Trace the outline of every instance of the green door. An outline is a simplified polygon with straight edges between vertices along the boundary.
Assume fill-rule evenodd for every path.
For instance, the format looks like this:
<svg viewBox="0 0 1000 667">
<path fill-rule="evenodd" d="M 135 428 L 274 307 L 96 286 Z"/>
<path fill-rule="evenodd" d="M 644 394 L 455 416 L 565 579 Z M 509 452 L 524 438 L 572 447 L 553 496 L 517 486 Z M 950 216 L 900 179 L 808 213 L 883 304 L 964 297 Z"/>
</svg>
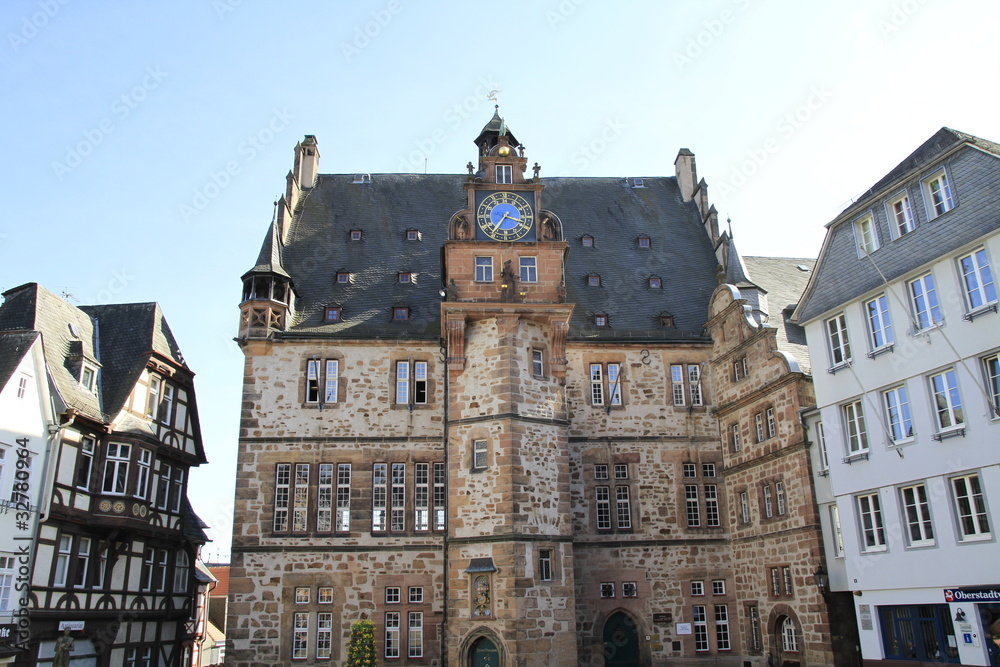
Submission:
<svg viewBox="0 0 1000 667">
<path fill-rule="evenodd" d="M 620 611 L 611 616 L 605 624 L 603 636 L 603 645 L 606 667 L 636 667 L 640 666 L 639 657 L 639 645 L 635 622 L 625 614 Z"/>
<path fill-rule="evenodd" d="M 489 639 L 484 637 L 478 640 L 474 645 L 472 651 L 472 667 L 500 667 L 499 653 L 493 642 Z"/>
</svg>

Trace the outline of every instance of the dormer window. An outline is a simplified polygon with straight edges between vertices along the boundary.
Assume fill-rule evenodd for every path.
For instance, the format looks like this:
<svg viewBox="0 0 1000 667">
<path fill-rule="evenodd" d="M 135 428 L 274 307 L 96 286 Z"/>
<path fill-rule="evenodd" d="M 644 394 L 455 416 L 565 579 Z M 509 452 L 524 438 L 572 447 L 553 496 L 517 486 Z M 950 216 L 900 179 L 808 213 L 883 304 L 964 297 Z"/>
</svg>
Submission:
<svg viewBox="0 0 1000 667">
<path fill-rule="evenodd" d="M 80 385 L 89 392 L 94 392 L 97 373 L 97 369 L 91 365 L 84 364 L 81 370 Z"/>
<path fill-rule="evenodd" d="M 512 175 L 512 165 L 496 165 L 496 183 L 501 184 L 510 184 L 513 182 Z"/>
<path fill-rule="evenodd" d="M 644 235 L 639 237 L 638 238 L 638 248 L 650 248 L 651 244 L 651 240 L 650 237 Z"/>
<path fill-rule="evenodd" d="M 609 321 L 607 315 L 603 313 L 599 313 L 594 315 L 594 327 L 607 327 Z"/>
<path fill-rule="evenodd" d="M 340 322 L 342 317 L 342 307 L 338 306 L 327 306 L 324 310 L 324 322 Z"/>
<path fill-rule="evenodd" d="M 371 175 L 366 173 L 360 174 L 355 174 L 352 182 L 354 184 L 370 184 L 372 179 Z"/>
<path fill-rule="evenodd" d="M 404 284 L 409 284 L 413 282 L 413 277 L 411 272 L 398 272 L 398 282 Z"/>
<path fill-rule="evenodd" d="M 588 286 L 595 287 L 601 287 L 601 279 L 600 275 L 596 274 L 589 274 L 587 278 L 588 282 Z"/>
<path fill-rule="evenodd" d="M 397 306 L 393 308 L 393 321 L 405 321 L 409 319 L 410 313 L 410 308 L 406 306 Z"/>
<path fill-rule="evenodd" d="M 665 314 L 661 313 L 658 317 L 659 322 L 661 327 L 666 328 L 675 328 L 674 317 L 670 314 Z"/>
<path fill-rule="evenodd" d="M 362 229 L 351 229 L 350 232 L 350 241 L 358 241 L 362 240 Z"/>
<path fill-rule="evenodd" d="M 80 332 L 78 326 L 74 323 L 69 323 L 68 325 L 71 336 L 75 339 L 80 339 Z"/>
<path fill-rule="evenodd" d="M 648 279 L 648 287 L 651 289 L 662 289 L 662 279 L 657 276 L 653 276 Z"/>
<path fill-rule="evenodd" d="M 589 235 L 584 235 L 581 239 L 581 243 L 583 247 L 594 247 L 594 238 Z"/>
<path fill-rule="evenodd" d="M 336 275 L 336 282 L 339 284 L 347 284 L 351 282 L 351 273 L 347 271 L 338 271 Z"/>
<path fill-rule="evenodd" d="M 643 179 L 638 177 L 633 179 L 633 187 L 636 188 L 644 188 Z"/>
<path fill-rule="evenodd" d="M 420 232 L 415 229 L 408 229 L 406 232 L 406 241 L 419 241 L 421 238 Z"/>
</svg>

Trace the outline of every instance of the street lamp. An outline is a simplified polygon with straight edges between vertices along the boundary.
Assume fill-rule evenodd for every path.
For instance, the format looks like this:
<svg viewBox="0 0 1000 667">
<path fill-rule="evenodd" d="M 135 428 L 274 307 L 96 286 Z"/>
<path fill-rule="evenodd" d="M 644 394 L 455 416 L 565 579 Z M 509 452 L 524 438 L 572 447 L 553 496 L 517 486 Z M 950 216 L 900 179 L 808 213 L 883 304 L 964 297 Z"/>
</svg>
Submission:
<svg viewBox="0 0 1000 667">
<path fill-rule="evenodd" d="M 815 583 L 821 595 L 825 596 L 826 593 L 829 587 L 829 576 L 823 565 L 820 565 L 814 574 L 815 579 Z"/>
</svg>

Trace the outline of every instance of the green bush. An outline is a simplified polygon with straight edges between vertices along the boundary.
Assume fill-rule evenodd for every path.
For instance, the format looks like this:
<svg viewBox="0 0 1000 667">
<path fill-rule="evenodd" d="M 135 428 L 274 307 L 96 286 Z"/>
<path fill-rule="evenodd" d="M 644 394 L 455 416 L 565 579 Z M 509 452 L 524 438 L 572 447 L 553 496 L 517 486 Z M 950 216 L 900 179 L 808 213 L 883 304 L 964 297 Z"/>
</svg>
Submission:
<svg viewBox="0 0 1000 667">
<path fill-rule="evenodd" d="M 346 667 L 377 667 L 375 650 L 374 625 L 370 620 L 360 620 L 353 623 L 349 642 Z"/>
</svg>

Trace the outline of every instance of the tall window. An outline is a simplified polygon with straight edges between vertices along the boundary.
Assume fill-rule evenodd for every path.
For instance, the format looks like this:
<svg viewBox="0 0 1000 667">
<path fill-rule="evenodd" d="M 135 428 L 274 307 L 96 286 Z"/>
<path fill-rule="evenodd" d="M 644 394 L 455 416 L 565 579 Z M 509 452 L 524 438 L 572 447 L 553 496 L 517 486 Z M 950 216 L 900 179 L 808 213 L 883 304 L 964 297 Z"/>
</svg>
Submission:
<svg viewBox="0 0 1000 667">
<path fill-rule="evenodd" d="M 502 164 L 504 165 L 496 165 L 496 183 L 501 184 L 508 184 L 512 183 L 512 165 Z"/>
<path fill-rule="evenodd" d="M 473 470 L 485 470 L 488 466 L 488 457 L 487 440 L 482 439 L 473 440 L 472 465 Z"/>
<path fill-rule="evenodd" d="M 421 531 L 425 531 L 429 529 L 429 464 L 425 463 L 416 463 L 414 467 L 414 530 Z"/>
<path fill-rule="evenodd" d="M 747 607 L 750 627 L 750 640 L 751 648 L 755 651 L 761 650 L 762 644 L 762 640 L 759 613 L 758 607 L 755 605 Z"/>
<path fill-rule="evenodd" d="M 434 530 L 439 531 L 444 530 L 445 526 L 445 501 L 446 497 L 445 486 L 445 463 L 433 463 L 433 481 L 434 479 L 433 498 L 434 522 Z"/>
<path fill-rule="evenodd" d="M 993 355 L 983 359 L 987 391 L 990 398 L 995 416 L 1000 416 L 1000 355 Z"/>
<path fill-rule="evenodd" d="M 777 513 L 780 516 L 786 515 L 787 510 L 787 503 L 784 483 L 781 481 L 775 482 L 775 494 Z"/>
<path fill-rule="evenodd" d="M 730 429 L 731 433 L 731 446 L 733 452 L 739 452 L 741 448 L 740 426 L 738 422 L 731 425 Z"/>
<path fill-rule="evenodd" d="M 388 465 L 384 463 L 376 463 L 373 467 L 373 494 L 372 527 L 372 531 L 376 532 L 385 531 L 387 526 L 386 519 L 387 515 L 388 469 Z"/>
<path fill-rule="evenodd" d="M 709 651 L 706 605 L 694 605 L 692 609 L 692 618 L 696 651 Z"/>
<path fill-rule="evenodd" d="M 131 445 L 116 443 L 108 443 L 104 474 L 103 492 L 111 494 L 124 494 L 127 487 L 129 464 L 131 453 Z"/>
<path fill-rule="evenodd" d="M 426 404 L 428 400 L 428 362 L 407 360 L 396 362 L 396 404 L 402 405 L 415 404 Z"/>
<path fill-rule="evenodd" d="M 831 504 L 830 509 L 831 525 L 834 536 L 835 557 L 844 557 L 845 553 L 842 528 L 839 513 L 839 507 L 835 504 Z"/>
<path fill-rule="evenodd" d="M 872 215 L 868 215 L 854 222 L 854 227 L 859 256 L 863 257 L 874 252 L 879 247 L 878 243 L 877 234 Z"/>
<path fill-rule="evenodd" d="M 781 634 L 782 650 L 785 652 L 798 652 L 799 648 L 796 628 L 794 623 L 790 617 L 785 617 L 781 626 Z"/>
<path fill-rule="evenodd" d="M 866 303 L 866 312 L 871 346 L 873 350 L 877 350 L 894 342 L 894 340 L 888 307 L 888 301 L 886 295 L 881 295 Z"/>
<path fill-rule="evenodd" d="M 951 483 L 959 521 L 959 525 L 962 539 L 967 541 L 989 539 L 990 531 L 980 479 L 977 473 L 952 478 Z"/>
<path fill-rule="evenodd" d="M 728 605 L 720 604 L 715 604 L 714 608 L 717 649 L 720 651 L 727 651 L 731 649 L 729 625 Z"/>
<path fill-rule="evenodd" d="M 967 304 L 970 310 L 975 310 L 989 304 L 996 303 L 998 299 L 995 285 L 985 248 L 980 248 L 958 260 L 963 280 Z"/>
<path fill-rule="evenodd" d="M 763 442 L 766 436 L 765 435 L 763 413 L 756 413 L 754 416 L 755 425 L 756 441 L 757 443 Z"/>
<path fill-rule="evenodd" d="M 930 377 L 930 384 L 935 406 L 936 422 L 940 430 L 960 427 L 964 422 L 964 416 L 957 385 L 957 377 L 954 369 L 949 369 L 941 373 L 936 374 Z"/>
<path fill-rule="evenodd" d="M 765 518 L 769 518 L 773 517 L 773 505 L 771 488 L 769 484 L 765 484 L 762 488 L 762 500 L 764 516 Z"/>
<path fill-rule="evenodd" d="M 912 211 L 907 194 L 904 194 L 890 201 L 887 206 L 889 210 L 892 231 L 894 237 L 898 238 L 912 231 L 915 226 Z"/>
<path fill-rule="evenodd" d="M 688 373 L 688 384 L 691 400 L 691 406 L 702 406 L 702 396 L 700 380 L 700 374 L 701 368 L 697 365 L 688 365 L 687 369 Z"/>
<path fill-rule="evenodd" d="M 66 586 L 70 561 L 72 557 L 72 537 L 67 535 L 62 535 L 59 539 L 55 564 L 53 581 L 53 585 L 57 587 Z"/>
<path fill-rule="evenodd" d="M 328 360 L 324 362 L 316 359 L 307 360 L 306 387 L 306 403 L 320 403 L 323 396 L 322 403 L 336 403 L 338 399 L 339 367 L 339 360 Z"/>
<path fill-rule="evenodd" d="M 886 547 L 885 533 L 881 510 L 879 497 L 877 493 L 857 496 L 857 500 L 860 522 L 860 526 L 863 540 L 862 545 L 864 551 L 884 551 Z"/>
<path fill-rule="evenodd" d="M 293 613 L 293 626 L 292 659 L 306 659 L 308 655 L 309 614 L 303 612 Z"/>
<path fill-rule="evenodd" d="M 532 373 L 534 377 L 544 377 L 543 351 L 539 349 L 531 349 L 531 359 Z"/>
<path fill-rule="evenodd" d="M 95 440 L 88 436 L 82 436 L 81 438 L 75 485 L 79 488 L 89 491 L 95 451 Z M 0 475 L 0 481 L 2 481 L 2 475 Z"/>
<path fill-rule="evenodd" d="M 913 437 L 912 421 L 905 386 L 900 386 L 883 392 L 883 396 L 889 430 L 893 443 L 897 443 Z"/>
<path fill-rule="evenodd" d="M 820 463 L 820 471 L 829 471 L 829 465 L 828 452 L 822 421 L 816 421 L 816 439 Z"/>
<path fill-rule="evenodd" d="M 418 658 L 423 656 L 423 612 L 408 612 L 408 657 L 412 658 L 416 657 Z"/>
<path fill-rule="evenodd" d="M 851 360 L 851 351 L 847 333 L 846 320 L 845 315 L 842 313 L 831 319 L 826 323 L 832 363 L 834 367 L 847 363 Z"/>
<path fill-rule="evenodd" d="M 934 536 L 930 516 L 926 488 L 924 484 L 911 485 L 900 489 L 905 518 L 907 523 L 907 535 L 910 546 L 924 546 L 934 544 Z"/>
<path fill-rule="evenodd" d="M 775 413 L 773 407 L 769 407 L 765 412 L 767 431 L 767 438 L 776 437 L 776 424 Z"/>
<path fill-rule="evenodd" d="M 682 365 L 671 365 L 671 379 L 673 402 L 673 406 L 684 406 L 686 402 L 685 399 L 685 380 Z"/>
<path fill-rule="evenodd" d="M 949 182 L 945 172 L 942 170 L 930 178 L 924 181 L 925 192 L 930 209 L 928 213 L 930 218 L 936 217 L 952 209 L 954 205 Z"/>
<path fill-rule="evenodd" d="M 332 531 L 333 501 L 333 464 L 321 463 L 318 467 L 316 531 L 327 532 Z"/>
<path fill-rule="evenodd" d="M 87 578 L 89 571 L 91 544 L 91 539 L 84 537 L 78 537 L 77 542 L 75 570 L 73 578 L 73 587 L 83 587 L 87 585 L 88 580 Z"/>
<path fill-rule="evenodd" d="M 297 532 L 303 532 L 307 530 L 308 512 L 310 464 L 295 464 L 294 473 L 294 485 L 292 493 L 293 502 L 292 509 L 292 531 Z"/>
<path fill-rule="evenodd" d="M 868 442 L 863 411 L 862 402 L 859 400 L 842 406 L 842 411 L 846 430 L 848 449 L 849 454 L 855 454 L 867 452 L 869 447 Z"/>
<path fill-rule="evenodd" d="M 384 654 L 386 658 L 398 658 L 400 655 L 400 612 L 386 612 L 385 616 L 384 639 Z"/>
<path fill-rule="evenodd" d="M 744 491 L 740 493 L 740 515 L 741 523 L 746 524 L 750 522 L 750 517 L 749 496 L 748 492 Z"/>
<path fill-rule="evenodd" d="M 11 611 L 13 607 L 11 603 L 14 587 L 15 565 L 15 557 L 11 556 L 0 556 L 0 613 Z"/>
<path fill-rule="evenodd" d="M 135 496 L 141 499 L 145 499 L 148 492 L 152 461 L 152 453 L 150 450 L 140 449 L 138 451 L 137 482 Z"/>
<path fill-rule="evenodd" d="M 274 510 L 273 529 L 276 532 L 282 532 L 288 530 L 288 514 L 290 494 L 290 478 L 291 464 L 277 464 L 276 472 Z"/>
<path fill-rule="evenodd" d="M 539 549 L 539 579 L 542 581 L 552 581 L 552 550 L 548 549 Z"/>
<path fill-rule="evenodd" d="M 917 331 L 941 324 L 942 320 L 940 308 L 936 293 L 933 275 L 929 273 L 909 283 L 909 288 Z"/>
<path fill-rule="evenodd" d="M 390 530 L 394 532 L 405 531 L 405 499 L 406 495 L 405 480 L 405 463 L 393 463 L 391 466 L 391 484 L 390 495 L 391 501 Z"/>
<path fill-rule="evenodd" d="M 697 485 L 685 485 L 685 502 L 687 525 L 689 527 L 698 527 L 701 525 L 698 493 L 698 489 Z"/>
<path fill-rule="evenodd" d="M 489 256 L 479 256 L 475 258 L 475 282 L 493 282 L 493 258 Z"/>
<path fill-rule="evenodd" d="M 610 487 L 605 485 L 599 485 L 595 487 L 596 497 L 596 508 L 597 530 L 611 530 L 611 524 L 610 497 Z"/>
<path fill-rule="evenodd" d="M 519 257 L 519 272 L 520 282 L 525 283 L 534 283 L 538 281 L 537 272 L 537 265 L 535 257 Z"/>
<path fill-rule="evenodd" d="M 745 378 L 748 376 L 748 362 L 746 357 L 743 357 L 733 362 L 733 381 L 735 382 Z"/>
<path fill-rule="evenodd" d="M 316 655 L 317 659 L 329 659 L 332 654 L 332 644 L 333 614 L 329 612 L 322 612 L 317 614 L 316 647 Z"/>
<path fill-rule="evenodd" d="M 629 486 L 616 486 L 616 509 L 617 525 L 618 529 L 632 529 L 631 519 Z"/>
<path fill-rule="evenodd" d="M 716 527 L 720 526 L 720 517 L 718 496 L 717 485 L 711 484 L 706 484 L 704 488 L 706 512 L 706 526 L 711 527 Z"/>
<path fill-rule="evenodd" d="M 183 550 L 179 550 L 176 555 L 174 569 L 173 585 L 172 590 L 179 593 L 188 591 L 188 585 L 190 570 L 190 561 L 187 552 Z"/>
<path fill-rule="evenodd" d="M 156 414 L 158 405 L 162 379 L 155 375 L 150 375 L 147 397 L 146 413 L 147 417 L 152 417 Z"/>
<path fill-rule="evenodd" d="M 593 405 L 605 405 L 605 395 L 608 395 L 608 405 L 617 406 L 622 404 L 622 396 L 620 382 L 620 371 L 621 365 L 617 363 L 602 364 L 598 363 L 591 363 L 590 368 L 591 400 Z"/>
</svg>

